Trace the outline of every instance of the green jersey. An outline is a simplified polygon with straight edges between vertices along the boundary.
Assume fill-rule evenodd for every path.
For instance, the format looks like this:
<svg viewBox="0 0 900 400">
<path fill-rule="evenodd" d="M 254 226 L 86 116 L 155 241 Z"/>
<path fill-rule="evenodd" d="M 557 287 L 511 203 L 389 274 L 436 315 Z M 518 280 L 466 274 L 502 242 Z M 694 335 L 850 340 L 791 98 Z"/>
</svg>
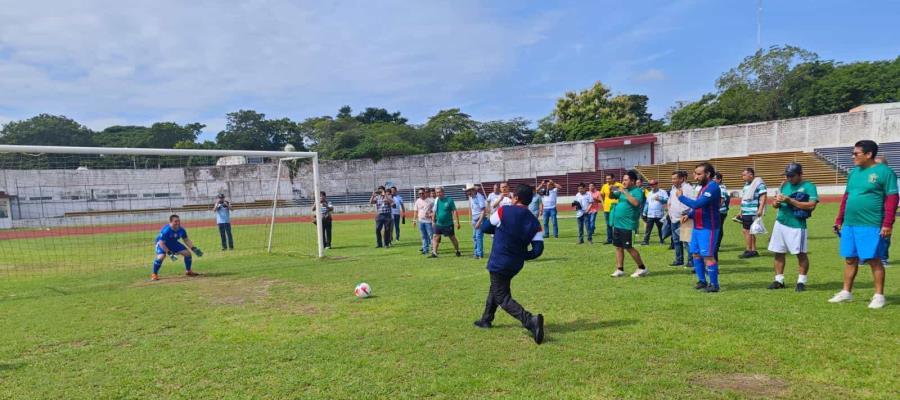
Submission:
<svg viewBox="0 0 900 400">
<path fill-rule="evenodd" d="M 637 229 L 639 220 L 641 215 L 642 208 L 645 198 L 643 189 L 639 187 L 633 187 L 630 189 L 621 189 L 622 191 L 627 190 L 631 196 L 637 200 L 638 206 L 633 206 L 620 191 L 610 193 L 611 198 L 620 200 L 612 209 L 611 221 L 614 228 L 624 229 L 633 231 Z"/>
<path fill-rule="evenodd" d="M 884 215 L 884 204 L 886 195 L 898 194 L 897 177 L 893 170 L 884 164 L 876 164 L 864 169 L 857 167 L 853 168 L 848 175 L 846 190 L 848 196 L 845 207 L 844 225 L 853 226 L 864 226 L 881 227 Z"/>
<path fill-rule="evenodd" d="M 453 226 L 453 219 L 452 212 L 456 211 L 455 202 L 448 197 L 436 199 L 434 204 L 435 224 L 437 226 L 446 227 Z"/>
<path fill-rule="evenodd" d="M 785 183 L 781 188 L 781 192 L 784 197 L 788 197 L 797 192 L 806 193 L 809 197 L 809 202 L 818 202 L 817 188 L 812 182 L 804 180 L 795 186 L 789 182 Z M 793 208 L 785 202 L 778 209 L 776 220 L 783 225 L 793 228 L 807 229 L 807 224 L 806 219 L 799 219 L 794 216 Z"/>
</svg>

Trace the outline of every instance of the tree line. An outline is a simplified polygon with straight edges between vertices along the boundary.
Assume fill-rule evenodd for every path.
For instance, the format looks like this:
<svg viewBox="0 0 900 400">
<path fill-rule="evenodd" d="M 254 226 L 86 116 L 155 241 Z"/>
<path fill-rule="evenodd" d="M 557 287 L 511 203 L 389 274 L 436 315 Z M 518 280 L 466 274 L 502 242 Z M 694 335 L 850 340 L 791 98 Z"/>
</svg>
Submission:
<svg viewBox="0 0 900 400">
<path fill-rule="evenodd" d="M 587 89 L 568 92 L 558 99 L 549 115 L 535 122 L 521 118 L 479 122 L 458 108 L 441 110 L 421 124 L 412 124 L 399 113 L 372 106 L 356 113 L 348 106 L 341 107 L 336 114 L 295 121 L 288 118 L 272 119 L 255 110 L 240 110 L 227 114 L 225 129 L 217 134 L 215 141 L 197 142 L 205 125 L 197 123 L 183 125 L 171 122 L 159 122 L 148 126 L 112 126 L 100 131 L 94 131 L 65 116 L 42 114 L 25 120 L 9 122 L 0 129 L 0 144 L 152 148 L 182 148 L 278 150 L 291 143 L 299 150 L 317 151 L 324 159 L 380 158 L 447 151 L 475 150 L 531 144 L 590 139 L 743 123 L 844 112 L 856 105 L 900 101 L 900 57 L 884 61 L 844 63 L 820 59 L 815 53 L 793 46 L 774 46 L 747 57 L 737 66 L 722 74 L 716 81 L 716 90 L 692 102 L 677 102 L 663 118 L 656 119 L 647 111 L 648 97 L 640 94 L 617 94 L 599 81 Z"/>
</svg>

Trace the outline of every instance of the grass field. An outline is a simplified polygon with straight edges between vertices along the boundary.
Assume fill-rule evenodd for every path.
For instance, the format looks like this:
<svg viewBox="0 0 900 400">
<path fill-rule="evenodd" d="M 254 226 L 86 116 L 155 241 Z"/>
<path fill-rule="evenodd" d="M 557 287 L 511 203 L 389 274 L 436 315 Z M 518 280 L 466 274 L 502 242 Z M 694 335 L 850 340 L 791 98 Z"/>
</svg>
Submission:
<svg viewBox="0 0 900 400">
<path fill-rule="evenodd" d="M 811 219 L 811 274 L 807 293 L 765 290 L 772 279 L 770 254 L 747 261 L 736 259 L 741 247 L 737 224 L 728 223 L 721 266 L 723 291 L 714 295 L 693 291 L 694 276 L 668 265 L 672 254 L 660 244 L 640 248 L 652 272 L 645 279 L 612 278 L 613 249 L 603 245 L 576 246 L 574 219 L 562 219 L 562 238 L 549 241 L 544 257 L 527 265 L 513 283 L 514 296 L 528 309 L 546 315 L 547 341 L 538 347 L 515 321 L 500 310 L 493 330 L 478 330 L 471 325 L 481 311 L 488 283 L 483 261 L 445 256 L 432 261 L 417 254 L 418 240 L 408 223 L 398 247 L 375 250 L 371 221 L 341 221 L 335 224 L 335 248 L 321 261 L 283 251 L 269 257 L 259 250 L 260 230 L 237 231 L 238 244 L 252 242 L 256 248 L 219 253 L 211 228 L 191 231 L 209 255 L 194 262 L 201 278 L 183 279 L 181 264 L 165 264 L 162 282 L 148 283 L 149 267 L 112 268 L 101 255 L 92 255 L 84 269 L 0 276 L 0 398 L 338 398 L 500 398 L 523 399 L 574 398 L 900 398 L 900 277 L 888 268 L 887 307 L 878 311 L 865 308 L 873 291 L 869 269 L 861 269 L 853 303 L 833 305 L 825 301 L 840 288 L 842 264 L 830 226 L 836 207 L 824 204 Z M 40 252 L 52 251 L 61 261 L 79 240 L 48 238 L 33 242 L 16 257 L 46 267 Z M 374 297 L 359 301 L 352 296 L 353 285 L 363 280 L 372 285 Z M 140 245 L 119 255 L 142 262 L 151 258 Z M 796 260 L 788 259 L 788 287 L 796 283 Z M 472 250 L 467 227 L 460 236 L 465 254 Z M 101 252 L 116 251 L 117 238 L 105 238 L 112 244 Z"/>
</svg>

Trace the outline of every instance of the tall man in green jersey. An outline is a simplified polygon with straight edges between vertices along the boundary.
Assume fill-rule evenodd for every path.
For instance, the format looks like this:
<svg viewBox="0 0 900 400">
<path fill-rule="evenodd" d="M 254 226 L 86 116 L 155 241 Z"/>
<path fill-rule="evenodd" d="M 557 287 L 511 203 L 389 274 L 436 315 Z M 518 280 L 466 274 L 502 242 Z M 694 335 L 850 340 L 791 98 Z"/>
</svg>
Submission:
<svg viewBox="0 0 900 400">
<path fill-rule="evenodd" d="M 780 192 L 775 198 L 773 205 L 778 211 L 769 243 L 768 250 L 774 253 L 775 280 L 767 289 L 785 289 L 784 271 L 787 252 L 797 256 L 799 275 L 795 290 L 802 293 L 805 289 L 809 267 L 807 224 L 807 220 L 819 201 L 816 186 L 811 182 L 803 179 L 803 172 L 802 165 L 798 163 L 789 163 L 786 168 L 784 174 L 786 181 L 780 188 Z"/>
<path fill-rule="evenodd" d="M 612 228 L 612 240 L 616 253 L 616 269 L 611 277 L 621 277 L 625 275 L 624 268 L 624 252 L 628 252 L 639 268 L 630 276 L 636 278 L 645 276 L 648 272 L 637 249 L 632 247 L 634 233 L 638 226 L 645 197 L 643 188 L 636 186 L 638 175 L 636 171 L 630 170 L 624 174 L 622 183 L 624 187 L 620 189 L 616 187 L 612 189 L 609 198 L 619 201 L 613 209 L 610 217 Z"/>
<path fill-rule="evenodd" d="M 843 290 L 830 299 L 830 303 L 838 303 L 852 300 L 852 287 L 861 261 L 870 265 L 874 279 L 875 293 L 868 307 L 874 309 L 882 308 L 885 304 L 884 290 L 885 270 L 880 256 L 884 253 L 885 239 L 891 235 L 898 202 L 898 187 L 896 174 L 887 165 L 875 163 L 878 147 L 874 141 L 862 140 L 855 144 L 852 155 L 855 166 L 848 175 L 845 193 L 835 223 L 835 231 L 840 234 L 840 253 L 845 259 Z"/>
</svg>

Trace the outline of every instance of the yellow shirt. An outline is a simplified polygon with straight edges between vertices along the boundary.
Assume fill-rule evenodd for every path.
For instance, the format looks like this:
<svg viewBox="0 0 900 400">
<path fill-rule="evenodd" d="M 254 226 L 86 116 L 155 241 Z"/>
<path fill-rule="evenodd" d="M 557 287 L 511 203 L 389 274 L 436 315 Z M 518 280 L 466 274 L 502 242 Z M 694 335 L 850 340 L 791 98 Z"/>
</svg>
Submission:
<svg viewBox="0 0 900 400">
<path fill-rule="evenodd" d="M 610 198 L 610 184 L 605 184 L 600 188 L 601 196 L 603 199 L 603 206 L 604 212 L 610 212 L 613 205 L 618 204 L 618 199 L 614 199 Z M 616 182 L 612 185 L 619 187 L 620 190 L 625 188 L 621 183 Z"/>
</svg>

